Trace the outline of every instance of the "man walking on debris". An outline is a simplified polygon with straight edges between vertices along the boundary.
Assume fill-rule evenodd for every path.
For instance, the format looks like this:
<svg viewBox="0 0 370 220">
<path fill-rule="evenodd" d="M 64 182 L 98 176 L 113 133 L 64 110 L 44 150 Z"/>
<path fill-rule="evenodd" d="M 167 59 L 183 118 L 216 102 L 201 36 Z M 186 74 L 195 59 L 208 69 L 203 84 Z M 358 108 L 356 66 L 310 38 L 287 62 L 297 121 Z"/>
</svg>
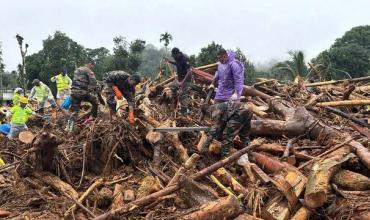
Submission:
<svg viewBox="0 0 370 220">
<path fill-rule="evenodd" d="M 187 76 L 187 74 L 190 70 L 190 64 L 188 59 L 186 55 L 183 54 L 177 47 L 173 48 L 171 52 L 172 56 L 175 60 L 176 61 L 171 61 L 167 58 L 165 58 L 166 61 L 174 65 L 176 65 L 177 75 L 178 80 L 180 88 L 180 94 L 179 99 L 181 107 L 181 113 L 186 115 L 188 112 L 188 96 L 190 84 L 190 76 Z"/>
<path fill-rule="evenodd" d="M 253 114 L 250 110 L 246 103 L 231 101 L 219 103 L 208 107 L 206 105 L 202 106 L 202 111 L 204 115 L 208 115 L 217 122 L 212 126 L 210 130 L 207 135 L 207 139 L 206 140 L 201 148 L 202 153 L 207 152 L 207 151 L 210 144 L 213 139 L 223 134 L 222 148 L 221 153 L 221 157 L 223 158 L 227 157 L 230 148 L 233 144 L 233 140 L 237 134 L 239 135 L 240 141 L 245 144 L 249 143 L 249 136 L 251 125 L 251 121 Z"/>
<path fill-rule="evenodd" d="M 31 108 L 27 107 L 28 101 L 29 100 L 25 97 L 21 96 L 19 100 L 19 105 L 15 105 L 11 108 L 9 112 L 8 111 L 9 117 L 11 114 L 11 127 L 10 131 L 8 135 L 8 138 L 13 138 L 18 137 L 18 134 L 22 131 L 27 129 L 27 125 L 26 124 L 30 115 L 34 114 Z"/>
<path fill-rule="evenodd" d="M 18 89 L 17 87 L 14 91 L 12 100 L 13 106 L 16 106 L 20 104 L 20 101 L 21 93 L 23 93 L 23 89 L 18 87 Z"/>
<path fill-rule="evenodd" d="M 57 90 L 57 102 L 58 106 L 60 106 L 62 101 L 69 96 L 70 96 L 71 90 L 70 91 L 71 87 L 72 81 L 68 75 L 67 76 L 67 71 L 64 67 L 60 74 L 57 75 L 51 78 L 52 83 L 53 82 L 56 82 Z"/>
<path fill-rule="evenodd" d="M 76 69 L 74 73 L 74 77 L 72 83 L 71 96 L 72 100 L 71 107 L 71 112 L 72 112 L 68 121 L 67 128 L 68 131 L 73 131 L 75 121 L 78 115 L 79 109 L 82 101 L 90 102 L 92 106 L 90 114 L 93 118 L 97 118 L 98 106 L 98 99 L 97 94 L 98 88 L 97 81 L 95 77 L 95 73 L 92 70 L 95 64 L 95 60 L 89 59 L 85 63 L 85 65 Z"/>
<path fill-rule="evenodd" d="M 110 109 L 110 115 L 113 120 L 116 116 L 116 111 L 117 103 L 115 98 L 120 99 L 124 98 L 127 100 L 129 108 L 128 116 L 128 120 L 131 125 L 135 124 L 134 123 L 134 117 L 135 95 L 135 86 L 139 84 L 141 80 L 140 76 L 136 74 L 130 75 L 123 71 L 111 71 L 104 75 L 103 79 L 106 84 L 106 90 L 107 102 Z"/>
<path fill-rule="evenodd" d="M 244 66 L 240 61 L 235 58 L 236 54 L 233 51 L 221 49 L 218 53 L 218 68 L 215 74 L 214 80 L 212 82 L 209 89 L 214 89 L 215 84 L 219 84 L 218 85 L 215 97 L 215 101 L 219 103 L 220 102 L 224 102 L 230 100 L 239 100 L 241 96 L 243 90 L 244 82 Z"/>
<path fill-rule="evenodd" d="M 47 100 L 51 105 L 53 109 L 54 108 L 56 107 L 56 104 L 50 88 L 38 79 L 34 79 L 33 82 L 34 87 L 31 90 L 30 94 L 29 99 L 33 99 L 36 95 L 36 99 L 38 103 L 38 112 L 43 113 L 44 113 L 44 107 Z"/>
</svg>

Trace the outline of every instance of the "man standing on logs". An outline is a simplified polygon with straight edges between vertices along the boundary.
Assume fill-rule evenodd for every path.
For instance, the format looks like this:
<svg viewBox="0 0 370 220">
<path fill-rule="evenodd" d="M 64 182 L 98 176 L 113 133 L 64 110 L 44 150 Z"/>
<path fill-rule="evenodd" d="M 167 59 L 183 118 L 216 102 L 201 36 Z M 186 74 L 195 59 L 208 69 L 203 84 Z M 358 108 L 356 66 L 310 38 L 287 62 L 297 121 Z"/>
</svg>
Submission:
<svg viewBox="0 0 370 220">
<path fill-rule="evenodd" d="M 245 144 L 249 144 L 249 136 L 251 125 L 251 121 L 253 114 L 249 108 L 246 103 L 244 103 L 233 101 L 226 101 L 228 102 L 223 102 L 207 107 L 206 105 L 202 106 L 202 111 L 204 115 L 208 115 L 217 122 L 212 126 L 210 130 L 207 135 L 207 139 L 206 140 L 201 147 L 201 152 L 203 153 L 207 151 L 210 144 L 213 139 L 223 134 L 222 148 L 221 153 L 221 157 L 224 158 L 229 154 L 229 150 L 233 144 L 233 140 L 237 134 L 239 135 L 240 141 Z"/>
<path fill-rule="evenodd" d="M 64 100 L 69 96 L 70 96 L 71 92 L 70 88 L 71 88 L 72 81 L 67 74 L 67 71 L 64 67 L 61 72 L 57 75 L 51 78 L 51 82 L 56 82 L 57 90 L 57 103 L 59 107 L 63 101 Z"/>
<path fill-rule="evenodd" d="M 90 114 L 93 118 L 97 118 L 98 106 L 98 99 L 97 94 L 98 88 L 97 81 L 95 77 L 95 73 L 92 70 L 95 64 L 95 60 L 89 59 L 85 63 L 85 65 L 76 69 L 74 73 L 74 77 L 72 83 L 71 96 L 72 100 L 71 107 L 71 112 L 72 112 L 68 121 L 67 128 L 68 131 L 73 131 L 75 121 L 78 115 L 79 109 L 82 101 L 90 102 L 92 106 Z"/>
<path fill-rule="evenodd" d="M 212 82 L 209 88 L 214 89 L 215 84 L 219 84 L 216 93 L 215 100 L 217 103 L 224 102 L 230 100 L 239 100 L 241 96 L 243 90 L 244 82 L 244 66 L 240 61 L 235 58 L 236 54 L 233 51 L 221 49 L 218 53 L 218 68 L 215 74 L 214 80 Z"/>
<path fill-rule="evenodd" d="M 33 82 L 34 87 L 31 90 L 30 94 L 29 99 L 33 99 L 35 96 L 38 103 L 38 112 L 40 113 L 44 113 L 44 108 L 45 104 L 47 101 L 51 104 L 52 108 L 56 108 L 56 104 L 50 88 L 38 79 L 34 79 Z"/>
<path fill-rule="evenodd" d="M 127 100 L 129 108 L 128 115 L 128 120 L 131 125 L 135 124 L 134 123 L 134 116 L 135 94 L 135 86 L 139 84 L 141 80 L 140 76 L 136 74 L 130 75 L 123 71 L 112 71 L 105 74 L 103 78 L 106 85 L 106 90 L 107 102 L 110 109 L 110 115 L 113 120 L 116 117 L 117 103 L 115 98 L 120 99 L 124 98 Z"/>
<path fill-rule="evenodd" d="M 187 74 L 190 70 L 190 65 L 188 57 L 182 53 L 179 49 L 175 47 L 175 48 L 172 49 L 171 54 L 175 61 L 171 61 L 167 58 L 164 60 L 174 65 L 176 65 L 177 75 L 177 79 L 179 83 L 180 90 L 180 94 L 179 99 L 181 107 L 181 113 L 185 115 L 188 113 L 188 96 L 190 84 L 190 80 L 191 78 L 189 74 Z"/>
</svg>

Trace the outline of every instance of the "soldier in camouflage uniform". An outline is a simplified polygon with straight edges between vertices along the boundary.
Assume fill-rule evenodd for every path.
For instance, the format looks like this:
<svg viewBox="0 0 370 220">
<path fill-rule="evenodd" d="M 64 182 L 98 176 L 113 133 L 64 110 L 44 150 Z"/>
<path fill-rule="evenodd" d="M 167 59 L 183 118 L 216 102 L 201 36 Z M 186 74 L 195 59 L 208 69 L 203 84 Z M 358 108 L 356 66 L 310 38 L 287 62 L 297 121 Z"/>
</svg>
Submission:
<svg viewBox="0 0 370 220">
<path fill-rule="evenodd" d="M 82 101 L 90 102 L 92 106 L 91 112 L 90 113 L 93 118 L 97 118 L 98 106 L 98 98 L 96 92 L 98 88 L 96 79 L 95 74 L 92 70 L 95 64 L 94 60 L 89 59 L 84 66 L 80 67 L 75 70 L 71 90 L 71 99 L 72 97 L 71 109 L 72 113 L 68 121 L 67 130 L 72 131 L 74 127 L 74 123 L 78 115 L 79 109 Z"/>
<path fill-rule="evenodd" d="M 228 154 L 231 146 L 236 135 L 239 135 L 240 141 L 243 143 L 249 143 L 249 136 L 251 125 L 251 121 L 253 114 L 249 108 L 246 103 L 237 102 L 233 101 L 228 101 L 209 106 L 209 107 L 203 105 L 202 110 L 204 115 L 210 115 L 212 119 L 216 120 L 216 123 L 207 134 L 207 138 L 201 149 L 203 153 L 207 151 L 209 145 L 213 139 L 223 134 L 222 146 L 221 155 L 224 159 Z"/>
<path fill-rule="evenodd" d="M 115 118 L 116 110 L 117 103 L 115 98 L 120 99 L 123 97 L 127 100 L 129 108 L 129 116 L 128 120 L 130 124 L 134 124 L 134 115 L 135 93 L 135 87 L 141 80 L 140 76 L 136 74 L 131 75 L 123 71 L 117 70 L 119 71 L 113 71 L 105 73 L 103 79 L 106 85 L 106 90 L 107 102 L 110 109 L 111 118 Z"/>
</svg>

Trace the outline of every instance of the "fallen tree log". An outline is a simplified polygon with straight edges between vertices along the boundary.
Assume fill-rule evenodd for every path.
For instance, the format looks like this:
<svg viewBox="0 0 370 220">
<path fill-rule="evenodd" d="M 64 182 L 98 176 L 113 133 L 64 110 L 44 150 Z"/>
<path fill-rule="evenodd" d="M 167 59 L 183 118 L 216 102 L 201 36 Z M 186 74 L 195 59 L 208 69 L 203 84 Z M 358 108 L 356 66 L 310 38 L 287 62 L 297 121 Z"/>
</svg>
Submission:
<svg viewBox="0 0 370 220">
<path fill-rule="evenodd" d="M 181 217 L 178 219 L 185 220 L 201 220 L 224 219 L 232 219 L 238 216 L 242 211 L 241 205 L 240 204 L 237 198 L 233 196 L 229 196 L 227 197 L 221 198 L 215 201 L 210 202 L 203 205 L 198 210 L 194 212 Z"/>
<path fill-rule="evenodd" d="M 323 102 L 316 103 L 316 106 L 321 107 L 325 107 L 332 106 L 330 107 L 345 106 L 359 106 L 368 105 L 370 104 L 370 100 L 343 100 L 341 101 Z"/>
<path fill-rule="evenodd" d="M 155 201 L 159 198 L 170 194 L 175 192 L 180 189 L 180 181 L 179 183 L 169 186 L 159 191 L 139 199 L 130 203 L 126 204 L 118 209 L 110 211 L 99 216 L 93 219 L 97 220 L 101 220 L 113 217 L 122 214 L 134 208 L 132 207 L 141 207 L 150 204 Z M 210 166 L 203 169 L 192 176 L 191 175 L 191 179 L 198 180 L 222 167 L 235 161 L 241 157 L 241 156 L 260 144 L 252 144 L 236 152 L 230 156 Z"/>
<path fill-rule="evenodd" d="M 361 191 L 362 190 L 366 190 L 370 189 L 370 178 L 367 177 L 361 174 L 357 173 L 347 170 L 340 170 L 333 178 L 333 182 L 339 186 L 347 190 L 357 190 Z"/>
<path fill-rule="evenodd" d="M 327 196 L 329 188 L 329 182 L 333 175 L 338 171 L 340 164 L 349 159 L 355 157 L 352 153 L 343 158 L 342 155 L 339 155 L 316 162 L 312 167 L 309 175 L 305 193 L 304 198 L 305 205 L 310 208 L 314 209 L 322 206 L 327 200 Z"/>
<path fill-rule="evenodd" d="M 304 206 L 300 208 L 294 215 L 295 216 L 292 216 L 291 220 L 308 220 L 312 214 L 312 212 Z"/>
<path fill-rule="evenodd" d="M 325 107 L 326 110 L 335 114 L 351 120 L 352 121 L 362 126 L 370 128 L 370 124 L 368 124 L 366 120 L 357 118 L 352 116 L 337 109 L 330 107 Z"/>
<path fill-rule="evenodd" d="M 70 185 L 61 180 L 60 179 L 60 178 L 48 172 L 33 172 L 32 175 L 46 184 L 50 186 L 61 193 L 63 195 L 65 194 L 76 200 L 78 199 L 78 194 L 76 190 Z"/>
</svg>

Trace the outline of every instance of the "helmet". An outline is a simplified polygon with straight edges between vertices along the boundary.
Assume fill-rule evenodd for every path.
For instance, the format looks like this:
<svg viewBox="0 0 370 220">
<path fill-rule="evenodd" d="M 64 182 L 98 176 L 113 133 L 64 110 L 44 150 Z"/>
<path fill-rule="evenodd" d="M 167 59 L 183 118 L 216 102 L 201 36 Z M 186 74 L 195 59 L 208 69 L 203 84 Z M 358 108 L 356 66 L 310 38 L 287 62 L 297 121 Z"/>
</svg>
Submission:
<svg viewBox="0 0 370 220">
<path fill-rule="evenodd" d="M 33 84 L 36 84 L 40 83 L 40 80 L 38 79 L 34 79 L 33 82 Z"/>
<path fill-rule="evenodd" d="M 23 89 L 19 87 L 15 89 L 14 92 L 17 93 L 22 93 L 23 91 Z"/>
<path fill-rule="evenodd" d="M 21 96 L 20 99 L 20 103 L 27 104 L 28 104 L 28 98 L 27 98 L 23 96 Z"/>
</svg>

